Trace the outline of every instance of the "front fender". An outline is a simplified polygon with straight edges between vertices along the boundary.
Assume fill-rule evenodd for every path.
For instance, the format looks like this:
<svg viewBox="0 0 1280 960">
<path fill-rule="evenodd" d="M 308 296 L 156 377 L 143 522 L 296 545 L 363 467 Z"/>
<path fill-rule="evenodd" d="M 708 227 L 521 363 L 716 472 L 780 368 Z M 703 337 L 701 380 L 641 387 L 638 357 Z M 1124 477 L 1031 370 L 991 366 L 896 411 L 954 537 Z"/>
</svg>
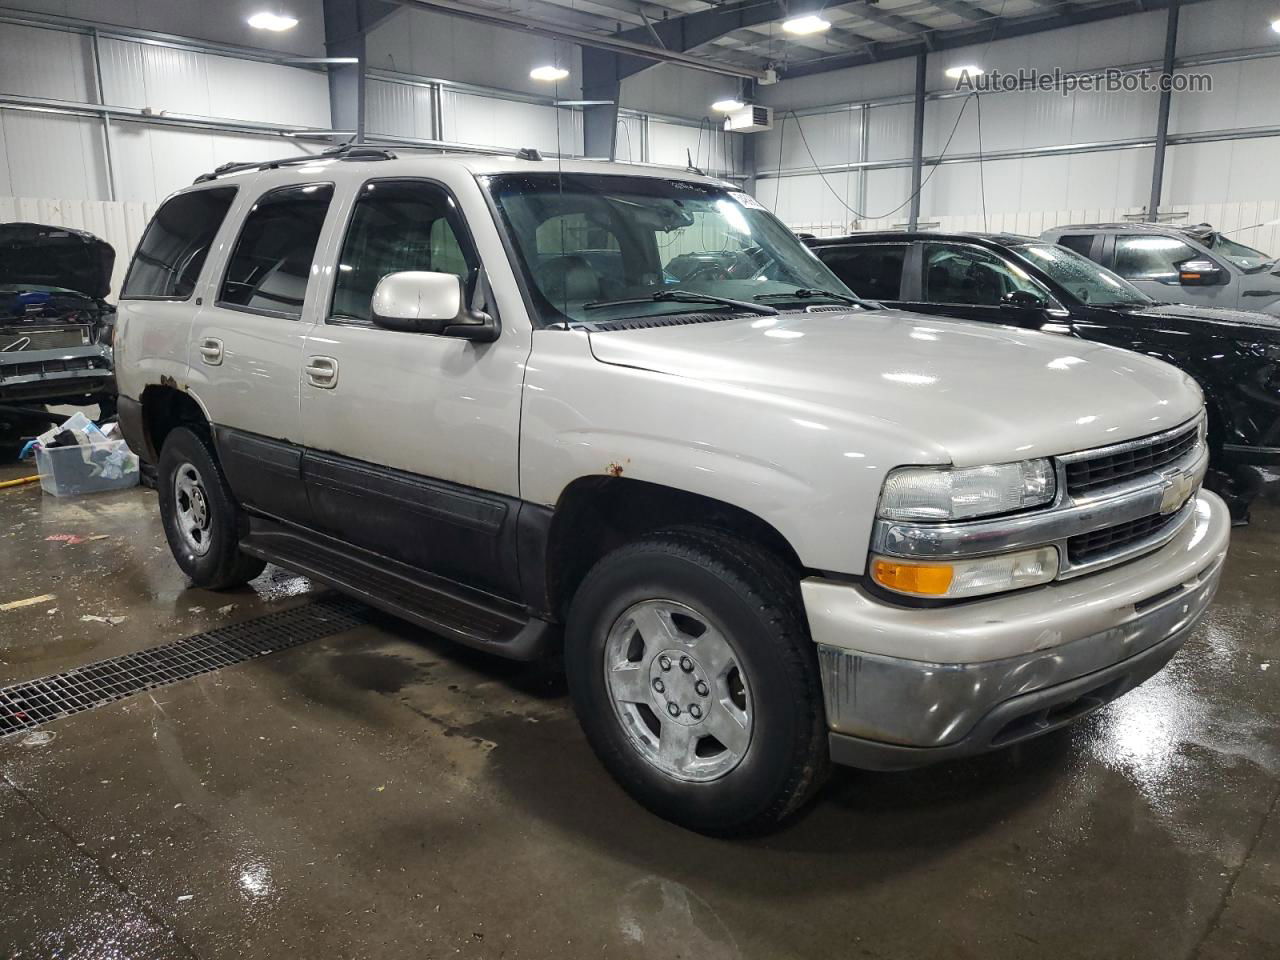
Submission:
<svg viewBox="0 0 1280 960">
<path fill-rule="evenodd" d="M 585 476 L 620 476 L 686 491 L 735 506 L 770 524 L 784 537 L 806 567 L 858 576 L 864 570 L 875 510 L 885 473 L 903 463 L 945 463 L 948 456 L 939 449 L 913 445 L 886 422 L 742 388 L 598 362 L 591 356 L 585 335 L 560 331 L 537 337 L 528 368 L 522 411 L 520 470 L 521 497 L 551 507 L 571 483 Z"/>
</svg>

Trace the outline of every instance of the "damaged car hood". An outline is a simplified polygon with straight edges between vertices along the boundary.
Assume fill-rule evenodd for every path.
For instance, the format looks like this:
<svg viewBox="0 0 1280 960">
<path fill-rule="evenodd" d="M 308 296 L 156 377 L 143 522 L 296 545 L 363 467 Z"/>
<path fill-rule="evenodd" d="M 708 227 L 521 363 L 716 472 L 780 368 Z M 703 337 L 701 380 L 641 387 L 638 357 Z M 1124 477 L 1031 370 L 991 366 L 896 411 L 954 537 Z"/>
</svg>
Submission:
<svg viewBox="0 0 1280 960">
<path fill-rule="evenodd" d="M 115 251 L 111 245 L 90 233 L 61 227 L 28 223 L 0 223 L 0 288 L 50 287 L 76 292 L 93 300 L 102 300 L 110 291 L 110 283 L 115 260 Z"/>
<path fill-rule="evenodd" d="M 1127 351 L 1050 334 L 890 310 L 800 313 L 590 332 L 591 351 L 598 361 L 730 386 L 755 393 L 781 395 L 842 417 L 869 418 L 895 425 L 905 444 L 944 450 L 958 466 L 1054 455 L 1101 446 L 1165 430 L 1196 416 L 1203 404 L 1199 389 L 1188 376 L 1167 364 Z"/>
</svg>

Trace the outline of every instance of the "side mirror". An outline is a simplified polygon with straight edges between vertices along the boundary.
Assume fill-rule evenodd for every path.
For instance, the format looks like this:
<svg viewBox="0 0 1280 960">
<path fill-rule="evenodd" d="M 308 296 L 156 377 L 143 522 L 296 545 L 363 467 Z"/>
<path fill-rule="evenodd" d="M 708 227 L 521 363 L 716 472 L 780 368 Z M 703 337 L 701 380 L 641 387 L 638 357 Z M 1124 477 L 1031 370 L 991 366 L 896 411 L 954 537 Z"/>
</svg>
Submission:
<svg viewBox="0 0 1280 960">
<path fill-rule="evenodd" d="M 1210 286 L 1226 283 L 1228 279 L 1224 270 L 1211 260 L 1203 259 L 1186 261 L 1178 265 L 1178 284 L 1185 286 Z"/>
<path fill-rule="evenodd" d="M 386 275 L 379 282 L 372 297 L 371 314 L 374 323 L 387 329 L 455 337 L 476 342 L 490 342 L 498 338 L 498 322 L 490 315 L 466 306 L 463 279 L 455 274 L 423 271 L 404 271 Z"/>
<path fill-rule="evenodd" d="M 1023 290 L 1016 290 L 1004 295 L 1001 299 L 1002 305 L 1022 309 L 1044 309 L 1047 305 L 1045 300 L 1032 292 Z"/>
</svg>

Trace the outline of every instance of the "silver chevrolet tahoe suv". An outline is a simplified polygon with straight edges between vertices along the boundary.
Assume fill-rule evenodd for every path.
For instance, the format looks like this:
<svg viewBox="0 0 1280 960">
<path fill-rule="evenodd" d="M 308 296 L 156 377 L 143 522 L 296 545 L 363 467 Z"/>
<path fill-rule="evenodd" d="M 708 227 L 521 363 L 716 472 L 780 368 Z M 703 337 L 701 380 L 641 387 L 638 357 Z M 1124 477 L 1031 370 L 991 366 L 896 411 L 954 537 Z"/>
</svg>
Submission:
<svg viewBox="0 0 1280 960">
<path fill-rule="evenodd" d="M 1202 396 L 1190 378 L 1164 363 L 1113 348 L 1027 331 L 883 309 L 851 293 L 772 215 L 733 185 L 690 173 L 543 158 L 403 157 L 363 147 L 317 158 L 222 168 L 165 201 L 145 235 L 121 298 L 115 349 L 122 425 L 132 447 L 158 466 L 160 510 L 174 558 L 196 585 L 224 589 L 250 580 L 271 560 L 472 647 L 519 660 L 562 653 L 575 709 L 598 758 L 637 800 L 671 821 L 714 834 L 767 829 L 804 805 L 833 762 L 888 771 L 1015 745 L 1093 711 L 1154 674 L 1175 654 L 1212 599 L 1229 540 L 1224 504 L 1200 487 L 1207 457 Z"/>
</svg>

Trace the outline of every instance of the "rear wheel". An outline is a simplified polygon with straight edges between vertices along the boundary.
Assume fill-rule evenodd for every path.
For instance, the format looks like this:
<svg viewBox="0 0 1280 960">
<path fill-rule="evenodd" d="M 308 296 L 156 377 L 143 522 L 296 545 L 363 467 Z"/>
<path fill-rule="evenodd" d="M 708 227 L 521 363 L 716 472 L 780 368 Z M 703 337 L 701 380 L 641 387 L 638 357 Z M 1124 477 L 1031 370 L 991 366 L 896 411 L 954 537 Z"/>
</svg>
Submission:
<svg viewBox="0 0 1280 960">
<path fill-rule="evenodd" d="M 806 629 L 794 574 L 774 556 L 752 544 L 713 529 L 684 528 L 657 534 L 608 554 L 589 573 L 571 603 L 566 640 L 566 669 L 575 708 L 591 745 L 615 779 L 645 806 L 667 819 L 696 830 L 717 834 L 756 832 L 775 826 L 801 807 L 820 786 L 828 766 L 825 722 L 815 651 Z"/>
<path fill-rule="evenodd" d="M 196 586 L 212 589 L 222 589 L 240 585 L 260 575 L 266 563 L 239 551 L 239 540 L 246 523 L 206 440 L 191 429 L 180 427 L 171 431 L 165 439 L 158 465 L 158 489 L 163 525 L 174 559 Z"/>
</svg>

